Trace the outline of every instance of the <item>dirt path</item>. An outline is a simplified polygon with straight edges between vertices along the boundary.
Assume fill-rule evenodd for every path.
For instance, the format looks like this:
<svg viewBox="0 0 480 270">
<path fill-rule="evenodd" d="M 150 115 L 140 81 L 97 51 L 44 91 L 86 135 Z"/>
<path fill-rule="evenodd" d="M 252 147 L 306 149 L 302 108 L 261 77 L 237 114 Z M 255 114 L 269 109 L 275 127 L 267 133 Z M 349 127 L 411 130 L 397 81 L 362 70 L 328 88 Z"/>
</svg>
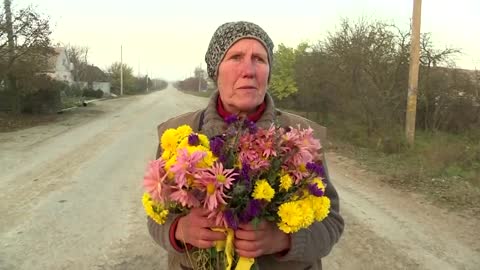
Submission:
<svg viewBox="0 0 480 270">
<path fill-rule="evenodd" d="M 164 252 L 151 241 L 146 230 L 144 214 L 140 202 L 142 177 L 146 162 L 154 156 L 157 137 L 155 125 L 173 116 L 205 105 L 207 100 L 184 94 L 171 88 L 153 94 L 106 101 L 92 107 L 82 108 L 59 122 L 11 133 L 0 133 L 0 245 L 0 269 L 167 269 Z M 331 255 L 325 259 L 325 269 L 477 269 L 480 264 L 480 224 L 477 219 L 471 219 L 433 207 L 417 196 L 402 193 L 382 184 L 377 177 L 359 169 L 354 162 L 331 152 L 328 156 L 330 171 L 341 196 L 342 209 L 347 225 L 344 236 Z"/>
<path fill-rule="evenodd" d="M 381 182 L 378 176 L 362 170 L 351 160 L 330 152 L 328 156 L 330 172 L 340 194 L 341 202 L 341 210 L 347 224 L 344 236 L 334 251 L 326 260 L 326 269 L 478 269 L 480 262 L 480 236 L 479 232 L 480 220 L 462 216 L 462 213 L 450 212 L 433 206 L 418 195 L 408 194 L 395 190 Z"/>
</svg>

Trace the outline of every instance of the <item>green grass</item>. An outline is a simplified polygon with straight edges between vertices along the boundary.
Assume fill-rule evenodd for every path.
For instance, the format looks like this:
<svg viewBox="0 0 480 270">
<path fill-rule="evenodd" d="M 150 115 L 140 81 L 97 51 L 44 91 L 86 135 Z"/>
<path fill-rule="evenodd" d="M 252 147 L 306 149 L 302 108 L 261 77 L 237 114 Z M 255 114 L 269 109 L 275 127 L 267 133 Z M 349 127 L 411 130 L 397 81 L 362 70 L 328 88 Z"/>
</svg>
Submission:
<svg viewBox="0 0 480 270">
<path fill-rule="evenodd" d="M 81 97 L 62 97 L 62 108 L 64 109 L 72 107 L 81 106 L 82 102 L 85 99 Z"/>
<path fill-rule="evenodd" d="M 439 132 L 432 133 L 417 131 L 414 147 L 408 147 L 404 140 L 402 127 L 398 127 L 368 135 L 362 125 L 332 119 L 328 126 L 328 137 L 333 146 L 332 150 L 358 161 L 369 170 L 384 176 L 382 180 L 399 189 L 417 192 L 423 194 L 434 202 L 452 209 L 462 208 L 480 214 L 480 139 L 480 130 L 475 130 L 465 134 L 451 134 Z"/>
</svg>

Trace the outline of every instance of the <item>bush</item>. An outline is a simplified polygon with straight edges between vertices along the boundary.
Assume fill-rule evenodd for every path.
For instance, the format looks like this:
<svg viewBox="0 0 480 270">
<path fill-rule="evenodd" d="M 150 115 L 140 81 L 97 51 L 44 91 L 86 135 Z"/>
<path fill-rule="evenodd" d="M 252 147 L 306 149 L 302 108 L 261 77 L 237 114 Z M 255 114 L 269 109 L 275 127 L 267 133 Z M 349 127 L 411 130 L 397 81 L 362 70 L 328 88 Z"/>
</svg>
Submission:
<svg viewBox="0 0 480 270">
<path fill-rule="evenodd" d="M 70 97 L 81 97 L 83 94 L 83 92 L 79 85 L 73 85 L 65 88 L 64 92 L 65 96 Z"/>
<path fill-rule="evenodd" d="M 37 76 L 27 84 L 20 86 L 24 89 L 29 89 L 29 91 L 23 91 L 27 94 L 22 95 L 22 113 L 44 114 L 48 114 L 57 112 L 62 106 L 61 99 L 61 92 L 65 91 L 69 86 L 65 83 L 54 80 L 46 76 L 40 75 L 42 76 Z"/>
<path fill-rule="evenodd" d="M 94 90 L 90 88 L 83 90 L 83 96 L 86 97 L 98 98 L 102 98 L 104 93 L 102 92 L 104 91 L 97 89 L 98 90 Z"/>
</svg>

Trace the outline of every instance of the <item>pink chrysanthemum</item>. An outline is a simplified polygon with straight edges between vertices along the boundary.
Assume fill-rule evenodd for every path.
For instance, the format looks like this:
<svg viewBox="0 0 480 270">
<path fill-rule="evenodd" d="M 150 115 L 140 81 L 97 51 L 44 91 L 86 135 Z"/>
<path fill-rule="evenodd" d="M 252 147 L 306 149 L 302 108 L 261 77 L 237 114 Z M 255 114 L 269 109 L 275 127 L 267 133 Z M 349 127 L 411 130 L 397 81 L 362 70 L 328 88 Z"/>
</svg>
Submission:
<svg viewBox="0 0 480 270">
<path fill-rule="evenodd" d="M 307 175 L 306 171 L 304 169 L 305 165 L 314 160 L 318 157 L 319 150 L 321 146 L 319 141 L 313 137 L 313 129 L 310 128 L 306 129 L 301 129 L 298 126 L 296 129 L 292 128 L 283 134 L 282 139 L 283 139 L 281 148 L 282 150 L 282 154 L 290 153 L 290 158 L 286 160 L 282 168 L 286 171 L 291 172 L 296 183 Z M 298 169 L 302 167 L 302 171 Z"/>
<path fill-rule="evenodd" d="M 276 126 L 272 125 L 271 126 L 268 130 L 264 129 L 259 129 L 258 133 L 259 135 L 259 140 L 257 140 L 257 143 L 259 147 L 260 152 L 261 152 L 263 157 L 268 159 L 271 156 L 276 156 L 277 154 L 275 147 L 275 127 Z"/>
<path fill-rule="evenodd" d="M 194 174 L 200 170 L 196 167 L 199 162 L 205 157 L 206 153 L 202 151 L 196 151 L 191 154 L 184 148 L 178 150 L 177 160 L 175 164 L 170 168 L 170 172 L 174 174 L 176 183 L 179 188 L 188 186 L 188 181 L 187 177 Z"/>
<path fill-rule="evenodd" d="M 211 168 L 208 168 L 201 171 L 196 174 L 196 178 L 198 179 L 209 180 L 212 182 L 216 182 L 223 188 L 230 189 L 232 183 L 235 179 L 234 177 L 238 175 L 238 173 L 234 172 L 234 169 L 224 169 L 223 164 L 220 162 L 215 162 Z"/>
<path fill-rule="evenodd" d="M 176 190 L 170 194 L 170 196 L 171 200 L 181 204 L 184 207 L 190 207 L 188 208 L 194 207 L 198 207 L 200 206 L 200 202 L 196 196 L 191 192 L 181 188 L 176 188 Z"/>
<path fill-rule="evenodd" d="M 150 161 L 148 167 L 147 171 L 144 176 L 144 180 L 143 184 L 145 189 L 150 195 L 153 199 L 157 201 L 164 202 L 165 198 L 165 194 L 167 187 L 164 183 L 164 181 L 167 175 L 164 168 L 165 164 L 165 160 L 161 159 Z"/>
<path fill-rule="evenodd" d="M 199 185 L 199 189 L 205 192 L 205 197 L 204 201 L 203 206 L 211 211 L 215 210 L 220 205 L 227 205 L 225 198 L 230 198 L 224 194 L 223 185 L 211 178 L 210 179 L 202 179 L 198 180 Z"/>
<path fill-rule="evenodd" d="M 275 154 L 273 150 L 273 138 L 267 138 L 267 133 L 270 137 L 270 131 L 259 129 L 256 134 L 245 134 L 240 137 L 239 144 L 239 153 L 240 163 L 249 164 L 251 170 L 256 171 L 266 169 L 270 166 L 269 157 Z M 264 134 L 258 137 L 257 134 Z"/>
</svg>

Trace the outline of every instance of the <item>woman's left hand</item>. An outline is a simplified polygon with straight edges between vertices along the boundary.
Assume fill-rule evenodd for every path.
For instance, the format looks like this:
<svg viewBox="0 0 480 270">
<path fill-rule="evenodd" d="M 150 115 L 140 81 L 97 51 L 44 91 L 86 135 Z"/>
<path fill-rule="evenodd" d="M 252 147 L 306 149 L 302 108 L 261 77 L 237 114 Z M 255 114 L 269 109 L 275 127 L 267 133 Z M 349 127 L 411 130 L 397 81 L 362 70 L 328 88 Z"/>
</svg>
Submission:
<svg viewBox="0 0 480 270">
<path fill-rule="evenodd" d="M 282 252 L 288 250 L 290 247 L 290 236 L 281 231 L 273 222 L 263 221 L 255 227 L 251 224 L 241 224 L 235 232 L 235 238 L 234 242 L 236 251 L 239 256 L 250 258 L 255 258 L 260 256 Z"/>
</svg>

